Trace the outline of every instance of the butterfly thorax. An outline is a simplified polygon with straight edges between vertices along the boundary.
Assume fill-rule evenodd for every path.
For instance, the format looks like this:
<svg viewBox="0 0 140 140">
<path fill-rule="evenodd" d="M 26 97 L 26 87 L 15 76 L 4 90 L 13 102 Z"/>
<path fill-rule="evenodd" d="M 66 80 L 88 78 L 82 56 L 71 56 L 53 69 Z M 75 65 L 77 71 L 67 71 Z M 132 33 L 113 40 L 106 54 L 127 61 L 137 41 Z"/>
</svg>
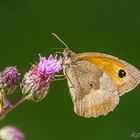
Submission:
<svg viewBox="0 0 140 140">
<path fill-rule="evenodd" d="M 65 50 L 64 48 L 63 55 L 64 57 L 63 61 L 63 65 L 72 65 L 74 62 L 75 61 L 79 58 L 76 57 L 76 53 L 73 52 L 67 48 Z"/>
</svg>

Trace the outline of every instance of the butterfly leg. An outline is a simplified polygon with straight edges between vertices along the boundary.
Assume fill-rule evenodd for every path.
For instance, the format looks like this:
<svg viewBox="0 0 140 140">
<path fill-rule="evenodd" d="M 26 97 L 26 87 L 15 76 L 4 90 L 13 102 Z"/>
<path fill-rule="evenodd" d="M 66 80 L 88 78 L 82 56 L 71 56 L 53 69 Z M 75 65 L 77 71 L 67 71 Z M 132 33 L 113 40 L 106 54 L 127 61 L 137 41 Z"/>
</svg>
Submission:
<svg viewBox="0 0 140 140">
<path fill-rule="evenodd" d="M 64 50 L 66 48 L 49 48 L 52 50 Z"/>
<path fill-rule="evenodd" d="M 55 77 L 64 77 L 64 75 L 55 75 Z"/>
<path fill-rule="evenodd" d="M 54 56 L 58 54 L 63 54 L 63 52 L 56 52 L 52 55 Z"/>
<path fill-rule="evenodd" d="M 63 77 L 65 78 L 61 78 L 53 79 L 53 81 L 57 81 L 64 80 L 67 78 Z"/>
<path fill-rule="evenodd" d="M 53 81 L 64 80 L 66 79 L 64 75 L 55 75 Z"/>
</svg>

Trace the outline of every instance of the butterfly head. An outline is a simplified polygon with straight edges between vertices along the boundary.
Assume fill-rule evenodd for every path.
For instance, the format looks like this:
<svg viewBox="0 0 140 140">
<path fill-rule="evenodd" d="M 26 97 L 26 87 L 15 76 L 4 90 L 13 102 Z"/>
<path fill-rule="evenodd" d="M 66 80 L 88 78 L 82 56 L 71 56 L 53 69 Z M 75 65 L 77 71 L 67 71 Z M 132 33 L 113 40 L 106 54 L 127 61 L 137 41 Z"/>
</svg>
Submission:
<svg viewBox="0 0 140 140">
<path fill-rule="evenodd" d="M 73 53 L 69 48 L 65 48 L 63 52 L 64 59 L 65 58 L 70 58 L 71 57 Z"/>
</svg>

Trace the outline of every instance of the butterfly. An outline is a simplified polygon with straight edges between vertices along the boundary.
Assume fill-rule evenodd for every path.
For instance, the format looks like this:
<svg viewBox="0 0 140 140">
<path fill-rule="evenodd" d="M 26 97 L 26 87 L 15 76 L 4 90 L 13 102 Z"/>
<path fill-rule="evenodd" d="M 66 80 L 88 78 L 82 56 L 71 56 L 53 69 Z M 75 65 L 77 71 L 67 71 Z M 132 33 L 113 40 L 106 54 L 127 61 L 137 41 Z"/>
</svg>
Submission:
<svg viewBox="0 0 140 140">
<path fill-rule="evenodd" d="M 139 84 L 140 80 L 140 71 L 136 68 L 130 64 L 113 56 L 105 54 L 99 53 L 88 52 L 84 53 L 79 53 L 77 54 L 69 49 L 63 41 L 54 34 L 66 47 L 63 52 L 63 72 L 67 80 L 68 85 L 74 108 L 74 111 L 77 115 L 88 118 L 91 117 L 97 117 L 101 115 L 106 115 L 110 112 L 114 110 L 114 109 L 119 103 L 120 96 L 121 96 L 126 93 L 133 89 Z"/>
</svg>

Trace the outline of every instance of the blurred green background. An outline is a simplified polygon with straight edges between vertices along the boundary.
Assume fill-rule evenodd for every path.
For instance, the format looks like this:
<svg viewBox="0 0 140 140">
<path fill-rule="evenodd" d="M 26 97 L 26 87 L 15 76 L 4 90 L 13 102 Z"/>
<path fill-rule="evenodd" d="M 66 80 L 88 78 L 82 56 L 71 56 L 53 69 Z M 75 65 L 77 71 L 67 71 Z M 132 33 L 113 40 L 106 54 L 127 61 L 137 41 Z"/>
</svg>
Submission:
<svg viewBox="0 0 140 140">
<path fill-rule="evenodd" d="M 74 51 L 78 53 L 87 51 L 107 53 L 118 57 L 134 65 L 140 69 L 140 20 L 140 1 L 138 0 L 89 0 L 68 0 L 70 1 L 62 0 L 0 0 L 0 68 L 1 70 L 8 65 L 14 65 L 18 67 L 21 73 L 21 80 L 24 73 L 29 70 L 31 64 L 38 60 L 38 53 L 47 56 L 55 51 L 50 48 L 63 47 L 61 43 L 56 40 L 51 34 L 53 32 L 57 33 L 70 47 Z M 120 139 L 127 140 L 136 139 L 130 135 L 136 132 L 140 132 L 140 86 L 129 93 L 121 97 L 120 103 L 114 111 L 106 116 L 88 119 L 77 116 L 74 114 L 71 100 L 66 81 L 57 81 L 52 84 L 48 95 L 42 102 L 36 103 L 29 101 L 25 102 L 8 114 L 6 118 L 0 121 L 0 127 L 7 125 L 14 125 L 21 129 L 25 134 L 25 140 L 54 140 L 58 139 L 63 140 L 67 139 L 68 140 L 108 140 L 112 139 L 116 140 Z M 20 89 L 18 88 L 14 96 L 21 95 Z"/>
</svg>

